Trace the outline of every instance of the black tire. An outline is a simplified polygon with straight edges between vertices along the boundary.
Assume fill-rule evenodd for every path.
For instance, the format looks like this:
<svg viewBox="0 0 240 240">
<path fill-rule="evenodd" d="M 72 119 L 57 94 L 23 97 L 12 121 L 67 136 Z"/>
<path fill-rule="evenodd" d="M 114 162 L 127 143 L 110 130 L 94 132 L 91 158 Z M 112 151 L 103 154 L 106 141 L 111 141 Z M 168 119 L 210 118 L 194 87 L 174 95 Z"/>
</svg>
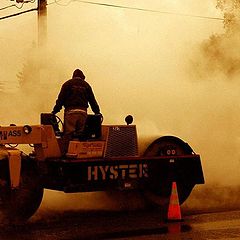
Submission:
<svg viewBox="0 0 240 240">
<path fill-rule="evenodd" d="M 10 179 L 9 174 L 8 159 L 4 160 L 0 160 L 0 217 L 1 223 L 6 224 L 16 224 L 21 223 L 27 220 L 36 212 L 40 205 L 42 200 L 43 194 L 43 189 L 40 182 L 37 170 L 33 163 L 28 160 L 22 160 L 21 176 L 20 181 L 20 186 L 16 189 L 10 189 Z"/>
<path fill-rule="evenodd" d="M 172 183 L 170 173 L 171 175 L 171 169 L 167 172 L 162 170 L 158 167 L 157 163 L 152 162 L 149 165 L 149 172 L 150 178 L 147 180 L 145 189 L 143 193 L 147 201 L 151 206 L 166 207 L 169 203 L 169 199 L 171 192 L 172 187 Z M 172 136 L 165 136 L 159 138 L 150 144 L 146 150 L 144 156 L 150 156 L 181 155 L 189 155 L 193 154 L 192 148 L 186 143 L 180 139 L 176 137 Z M 195 184 L 189 182 L 182 176 L 178 176 L 177 181 L 176 179 L 179 202 L 181 205 L 188 198 Z M 178 174 L 181 175 L 181 173 Z"/>
</svg>

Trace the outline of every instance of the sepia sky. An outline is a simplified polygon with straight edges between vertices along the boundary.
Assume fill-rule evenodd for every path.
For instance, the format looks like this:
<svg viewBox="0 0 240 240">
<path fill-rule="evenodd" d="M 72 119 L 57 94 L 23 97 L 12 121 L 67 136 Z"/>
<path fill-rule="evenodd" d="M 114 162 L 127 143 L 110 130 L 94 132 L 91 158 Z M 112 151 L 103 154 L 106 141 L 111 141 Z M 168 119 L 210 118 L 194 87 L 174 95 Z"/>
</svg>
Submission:
<svg viewBox="0 0 240 240">
<path fill-rule="evenodd" d="M 137 126 L 142 150 L 152 140 L 159 136 L 169 134 L 178 136 L 189 143 L 195 151 L 201 154 L 207 182 L 219 182 L 219 178 L 225 184 L 235 184 L 239 179 L 239 174 L 233 171 L 240 166 L 240 133 L 238 129 L 239 115 L 239 108 L 237 104 L 239 96 L 239 83 L 235 80 L 231 80 L 220 71 L 211 74 L 209 69 L 212 65 L 201 54 L 203 44 L 209 41 L 212 35 L 220 36 L 224 34 L 223 21 L 215 18 L 223 18 L 223 12 L 216 8 L 216 1 L 212 0 L 195 1 L 191 0 L 152 0 L 144 1 L 104 0 L 97 3 L 129 7 L 123 8 L 84 3 L 80 1 L 52 1 L 48 1 L 47 35 L 37 33 L 38 22 L 36 11 L 0 21 L 0 38 L 1 56 L 0 60 L 1 84 L 2 91 L 6 94 L 2 103 L 3 108 L 14 103 L 8 98 L 15 98 L 14 104 L 15 108 L 8 116 L 1 116 L 4 122 L 15 121 L 23 122 L 30 121 L 37 122 L 40 112 L 51 112 L 62 83 L 71 77 L 74 68 L 81 68 L 86 76 L 86 80 L 91 84 L 104 116 L 104 124 L 124 124 L 124 119 L 127 114 L 133 114 L 134 122 Z M 25 76 L 32 92 L 23 96 L 16 76 L 22 69 L 26 66 Z M 41 38 L 45 39 L 45 44 L 36 55 L 35 47 Z M 36 69 L 40 70 L 40 80 L 36 81 Z M 5 14 L 0 10 L 0 17 Z M 143 11 L 143 9 L 156 11 Z M 41 67 L 35 68 L 36 64 Z"/>
<path fill-rule="evenodd" d="M 101 2 L 111 5 L 158 11 L 160 12 L 153 12 L 90 4 L 79 1 L 62 0 L 56 3 L 53 1 L 48 1 L 47 38 L 46 44 L 52 49 L 59 53 L 77 59 L 61 59 L 64 65 L 68 64 L 71 72 L 73 67 L 80 64 L 78 58 L 86 58 L 95 65 L 102 61 L 113 62 L 114 65 L 121 64 L 124 58 L 124 64 L 129 65 L 127 61 L 135 61 L 139 64 L 150 63 L 149 59 L 154 57 L 156 61 L 160 60 L 164 64 L 168 65 L 169 50 L 185 51 L 184 46 L 180 45 L 200 40 L 214 31 L 218 31 L 221 26 L 221 22 L 214 20 L 191 17 L 181 16 L 181 14 L 212 17 L 221 17 L 221 13 L 215 9 L 215 1 L 202 1 L 201 4 L 192 4 L 193 1 L 188 0 L 182 1 L 130 1 L 111 1 Z M 37 31 L 38 25 L 37 15 L 35 11 L 0 21 L 0 43 L 4 52 L 4 57 L 1 63 L 5 70 L 5 74 L 11 78 L 10 82 L 15 85 L 15 73 L 22 68 L 22 64 L 28 57 L 29 49 L 43 37 L 43 34 L 38 35 Z M 36 3 L 25 3 L 23 9 L 13 7 L 0 11 L 0 17 L 36 7 Z M 0 8 L 15 4 L 7 0 L 1 3 Z M 118 55 L 119 62 L 117 64 L 113 58 Z M 8 85 L 5 90 L 15 86 L 10 86 L 8 81 Z M 163 61 L 162 56 L 166 56 L 165 61 Z M 16 4 L 19 8 L 22 4 Z M 158 53 L 158 57 L 153 55 Z M 87 62 L 88 68 L 91 68 Z"/>
</svg>

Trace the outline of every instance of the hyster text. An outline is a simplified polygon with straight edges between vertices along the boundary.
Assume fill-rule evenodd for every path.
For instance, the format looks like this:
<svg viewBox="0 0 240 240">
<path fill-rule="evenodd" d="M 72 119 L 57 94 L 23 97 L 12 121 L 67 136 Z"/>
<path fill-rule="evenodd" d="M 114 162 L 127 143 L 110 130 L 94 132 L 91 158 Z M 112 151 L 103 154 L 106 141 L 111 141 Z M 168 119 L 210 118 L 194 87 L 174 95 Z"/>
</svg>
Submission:
<svg viewBox="0 0 240 240">
<path fill-rule="evenodd" d="M 88 168 L 88 181 L 97 180 L 107 180 L 122 179 L 122 180 L 130 178 L 133 179 L 139 178 L 148 177 L 148 168 L 147 164 L 139 163 L 137 164 L 126 164 L 118 165 L 90 166 Z"/>
</svg>

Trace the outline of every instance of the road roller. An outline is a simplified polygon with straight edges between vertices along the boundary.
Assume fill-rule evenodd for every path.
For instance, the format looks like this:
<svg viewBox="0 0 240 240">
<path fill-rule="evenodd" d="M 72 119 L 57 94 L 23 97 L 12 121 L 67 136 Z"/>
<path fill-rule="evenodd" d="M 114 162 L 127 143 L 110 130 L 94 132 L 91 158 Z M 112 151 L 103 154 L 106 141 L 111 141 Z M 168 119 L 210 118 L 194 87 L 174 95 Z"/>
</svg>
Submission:
<svg viewBox="0 0 240 240">
<path fill-rule="evenodd" d="M 129 114 L 125 119 L 125 123 L 121 125 L 104 125 L 102 115 L 88 115 L 84 131 L 81 135 L 73 134 L 72 139 L 66 139 L 62 130 L 62 120 L 57 116 L 50 113 L 41 113 L 39 125 L 23 125 L 19 126 L 12 124 L 0 127 L 0 220 L 11 223 L 26 221 L 36 212 L 41 203 L 45 189 L 60 191 L 67 193 L 104 191 L 139 191 L 145 200 L 154 206 L 162 207 L 171 194 L 172 183 L 176 181 L 180 205 L 188 198 L 195 184 L 204 184 L 204 177 L 201 162 L 200 155 L 195 153 L 188 143 L 175 136 L 162 136 L 153 141 L 146 149 L 143 154 L 139 155 L 137 132 L 136 125 L 132 125 L 133 117 Z M 21 150 L 23 145 L 28 145 L 31 150 L 28 154 Z"/>
</svg>

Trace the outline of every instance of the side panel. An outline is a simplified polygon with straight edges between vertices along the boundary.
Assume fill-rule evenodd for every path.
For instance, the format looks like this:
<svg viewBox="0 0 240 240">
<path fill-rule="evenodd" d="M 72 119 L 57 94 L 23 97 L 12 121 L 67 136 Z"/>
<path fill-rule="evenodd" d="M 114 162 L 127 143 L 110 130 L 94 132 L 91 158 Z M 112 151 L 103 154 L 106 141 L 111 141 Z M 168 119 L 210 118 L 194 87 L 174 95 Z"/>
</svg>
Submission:
<svg viewBox="0 0 240 240">
<path fill-rule="evenodd" d="M 34 148 L 36 153 L 37 159 L 41 161 L 47 159 L 45 158 L 61 157 L 61 150 L 60 150 L 58 142 L 56 138 L 55 133 L 52 127 L 53 126 L 47 125 L 43 126 L 42 127 L 42 140 L 41 144 L 34 144 Z"/>
<path fill-rule="evenodd" d="M 34 147 L 37 155 L 37 159 L 39 160 L 43 160 L 47 158 L 54 157 L 61 157 L 61 154 L 59 146 L 54 132 L 52 126 L 48 125 L 34 125 L 30 126 L 27 125 L 23 126 L 16 126 L 0 127 L 0 144 L 4 145 L 5 144 L 34 144 Z M 26 127 L 28 128 L 28 131 L 25 131 Z"/>
<path fill-rule="evenodd" d="M 155 181 L 162 182 L 167 180 L 171 182 L 176 181 L 187 182 L 185 183 L 203 184 L 204 182 L 204 178 L 201 163 L 200 156 L 198 155 L 191 155 L 189 156 L 179 156 L 174 158 L 172 157 L 166 158 L 159 161 L 156 160 L 157 158 L 148 161 L 148 166 L 149 178 L 153 178 L 157 180 Z"/>
<path fill-rule="evenodd" d="M 74 161 L 63 162 L 57 161 L 40 162 L 42 169 L 45 169 L 45 174 L 43 174 L 42 178 L 44 182 L 44 187 L 55 190 L 59 190 L 67 192 L 74 192 L 97 191 L 104 191 L 109 189 L 130 188 L 138 188 L 139 182 L 143 180 L 148 176 L 147 169 L 147 164 L 143 161 L 136 161 L 128 160 L 120 161 L 116 160 L 108 161 L 99 160 L 86 161 L 82 161 L 78 162 Z"/>
<path fill-rule="evenodd" d="M 25 133 L 24 130 L 24 126 L 8 126 L 0 127 L 0 144 L 29 144 L 40 143 L 47 138 L 46 137 L 46 135 L 44 140 L 42 134 L 42 129 L 40 125 L 34 125 L 32 126 L 31 127 L 31 132 L 29 133 Z"/>
<path fill-rule="evenodd" d="M 109 160 L 93 159 L 74 161 L 67 160 L 63 161 L 49 161 L 45 163 L 45 176 L 42 178 L 45 179 L 45 186 L 43 187 L 70 192 L 99 191 L 116 188 L 120 189 L 129 188 L 144 188 L 149 186 L 147 184 L 156 182 L 157 183 L 164 182 L 181 181 L 188 182 L 192 184 L 200 184 L 204 182 L 200 159 L 199 155 L 194 155 L 192 156 L 186 156 L 175 158 L 175 159 L 166 157 L 150 158 L 128 158 L 124 159 L 116 158 Z M 51 180 L 55 179 L 55 183 Z"/>
</svg>

